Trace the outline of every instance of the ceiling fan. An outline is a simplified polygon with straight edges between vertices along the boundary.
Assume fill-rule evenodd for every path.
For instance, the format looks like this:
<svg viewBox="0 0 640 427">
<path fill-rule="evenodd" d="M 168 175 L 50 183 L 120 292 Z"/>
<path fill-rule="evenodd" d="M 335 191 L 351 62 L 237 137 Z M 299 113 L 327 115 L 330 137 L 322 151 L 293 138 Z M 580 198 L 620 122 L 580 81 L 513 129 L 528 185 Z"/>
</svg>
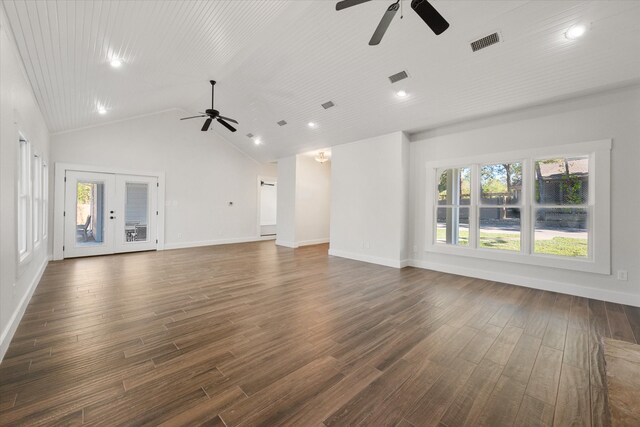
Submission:
<svg viewBox="0 0 640 427">
<path fill-rule="evenodd" d="M 411 7 L 430 28 L 437 36 L 445 31 L 450 25 L 431 4 L 426 0 L 412 0 Z M 388 7 L 369 42 L 369 45 L 378 45 L 382 39 L 395 15 L 399 9 L 401 0 L 398 0 Z M 341 0 L 336 5 L 337 11 L 353 6 L 370 1 L 371 0 Z"/>
<path fill-rule="evenodd" d="M 182 118 L 179 120 L 185 120 L 189 119 L 207 117 L 201 130 L 206 132 L 209 128 L 212 120 L 216 120 L 225 127 L 232 132 L 236 132 L 236 129 L 227 122 L 238 124 L 236 120 L 226 117 L 220 115 L 219 111 L 214 109 L 214 87 L 217 81 L 210 80 L 212 87 L 212 94 L 211 109 L 204 110 L 206 111 L 200 115 Z"/>
</svg>

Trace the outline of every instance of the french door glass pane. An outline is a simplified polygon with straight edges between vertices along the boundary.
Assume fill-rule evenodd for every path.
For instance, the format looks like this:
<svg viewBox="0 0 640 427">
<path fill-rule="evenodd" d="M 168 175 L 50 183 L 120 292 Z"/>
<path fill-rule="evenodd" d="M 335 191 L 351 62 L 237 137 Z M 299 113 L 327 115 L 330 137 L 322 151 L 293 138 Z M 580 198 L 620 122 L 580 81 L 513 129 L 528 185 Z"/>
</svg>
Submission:
<svg viewBox="0 0 640 427">
<path fill-rule="evenodd" d="M 585 208 L 539 208 L 535 212 L 534 252 L 540 254 L 544 254 L 574 257 L 588 257 L 588 210 Z"/>
<path fill-rule="evenodd" d="M 148 183 L 140 183 L 126 182 L 126 189 L 125 212 L 125 242 L 132 242 L 148 241 L 149 208 L 148 197 Z"/>
<path fill-rule="evenodd" d="M 520 208 L 502 207 L 499 208 L 480 208 L 480 220 L 479 247 L 484 248 L 517 251 L 521 251 L 521 233 Z"/>
<path fill-rule="evenodd" d="M 99 245 L 104 243 L 104 226 L 105 216 L 104 197 L 105 185 L 101 182 L 77 182 L 76 221 L 76 245 L 83 246 Z"/>
<path fill-rule="evenodd" d="M 436 243 L 442 243 L 461 246 L 469 246 L 469 215 L 470 209 L 466 207 L 438 207 L 437 212 Z"/>
</svg>

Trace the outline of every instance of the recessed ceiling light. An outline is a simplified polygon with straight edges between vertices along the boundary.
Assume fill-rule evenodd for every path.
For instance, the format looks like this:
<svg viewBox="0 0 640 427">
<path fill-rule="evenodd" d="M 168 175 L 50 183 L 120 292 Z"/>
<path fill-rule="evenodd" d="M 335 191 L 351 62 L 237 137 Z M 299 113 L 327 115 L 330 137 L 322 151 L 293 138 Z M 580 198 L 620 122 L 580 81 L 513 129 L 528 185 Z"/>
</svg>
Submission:
<svg viewBox="0 0 640 427">
<path fill-rule="evenodd" d="M 581 25 L 576 25 L 571 27 L 565 32 L 565 36 L 566 38 L 571 40 L 576 39 L 582 36 L 586 31 L 586 30 L 585 26 Z"/>
<path fill-rule="evenodd" d="M 399 90 L 396 92 L 396 96 L 403 98 L 408 96 L 407 92 L 403 90 Z"/>
<path fill-rule="evenodd" d="M 99 106 L 97 111 L 98 111 L 99 114 L 104 115 L 108 112 L 107 111 L 105 107 L 101 106 Z"/>
<path fill-rule="evenodd" d="M 317 124 L 313 122 L 309 122 L 308 125 L 308 127 L 312 128 L 316 128 L 317 126 Z"/>
<path fill-rule="evenodd" d="M 123 64 L 121 59 L 117 58 L 114 58 L 110 61 L 110 65 L 114 68 L 118 68 L 122 66 Z"/>
<path fill-rule="evenodd" d="M 254 140 L 254 144 L 256 145 L 260 145 L 262 142 L 260 138 L 255 138 Z"/>
</svg>

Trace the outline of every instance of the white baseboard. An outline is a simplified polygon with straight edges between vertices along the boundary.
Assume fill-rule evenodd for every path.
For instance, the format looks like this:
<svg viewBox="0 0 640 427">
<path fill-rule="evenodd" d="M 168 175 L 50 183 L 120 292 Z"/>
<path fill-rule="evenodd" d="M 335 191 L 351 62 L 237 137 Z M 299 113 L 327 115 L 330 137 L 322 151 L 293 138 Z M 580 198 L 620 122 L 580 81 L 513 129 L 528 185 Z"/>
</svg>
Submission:
<svg viewBox="0 0 640 427">
<path fill-rule="evenodd" d="M 329 243 L 329 238 L 320 238 L 322 239 L 317 239 L 302 241 L 298 241 L 297 243 L 298 247 L 303 246 L 307 246 L 321 244 Z"/>
<path fill-rule="evenodd" d="M 2 361 L 23 315 L 34 292 L 37 287 L 48 264 L 48 260 L 46 256 L 41 266 L 29 285 L 27 291 L 23 296 L 18 305 L 11 316 L 7 325 L 0 336 L 0 362 Z"/>
<path fill-rule="evenodd" d="M 189 242 L 165 243 L 164 250 L 190 248 L 195 247 L 210 246 L 226 244 L 241 243 L 254 242 L 258 241 L 273 240 L 273 236 L 257 236 L 248 237 L 232 238 L 212 240 Z"/>
<path fill-rule="evenodd" d="M 275 244 L 279 246 L 282 246 L 290 248 L 297 248 L 298 246 L 299 245 L 295 242 L 286 241 L 282 240 L 276 239 Z"/>
<path fill-rule="evenodd" d="M 640 307 L 640 296 L 632 294 L 602 289 L 587 287 L 571 283 L 555 281 L 505 273 L 494 271 L 481 270 L 463 267 L 458 265 L 454 265 L 437 263 L 421 260 L 409 260 L 409 265 L 414 267 L 488 280 L 537 289 L 555 292 L 611 302 Z"/>
<path fill-rule="evenodd" d="M 319 244 L 329 243 L 329 238 L 324 238 L 320 239 L 317 239 L 301 241 L 291 242 L 293 241 L 287 241 L 276 239 L 276 245 L 283 246 L 291 248 L 298 248 L 298 247 L 314 245 Z"/>
<path fill-rule="evenodd" d="M 333 249 L 330 248 L 328 252 L 330 256 L 335 256 L 381 265 L 396 268 L 402 268 L 408 265 L 408 260 L 398 260 L 389 258 L 385 258 L 368 255 Z"/>
</svg>

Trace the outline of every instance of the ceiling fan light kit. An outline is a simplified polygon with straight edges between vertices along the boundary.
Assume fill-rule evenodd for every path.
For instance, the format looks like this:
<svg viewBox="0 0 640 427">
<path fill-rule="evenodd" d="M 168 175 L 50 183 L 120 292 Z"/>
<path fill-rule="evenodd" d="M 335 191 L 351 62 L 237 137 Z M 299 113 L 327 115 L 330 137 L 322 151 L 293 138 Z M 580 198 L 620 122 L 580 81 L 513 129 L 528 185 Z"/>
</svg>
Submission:
<svg viewBox="0 0 640 427">
<path fill-rule="evenodd" d="M 204 110 L 206 111 L 200 115 L 182 118 L 179 120 L 184 120 L 196 118 L 200 118 L 207 117 L 200 131 L 208 131 L 211 124 L 214 119 L 219 123 L 225 127 L 232 132 L 236 132 L 236 129 L 231 125 L 227 122 L 238 124 L 239 123 L 235 120 L 227 117 L 221 116 L 219 111 L 214 109 L 214 90 L 216 81 L 210 79 L 210 83 L 212 87 L 212 94 L 211 109 Z"/>
</svg>

